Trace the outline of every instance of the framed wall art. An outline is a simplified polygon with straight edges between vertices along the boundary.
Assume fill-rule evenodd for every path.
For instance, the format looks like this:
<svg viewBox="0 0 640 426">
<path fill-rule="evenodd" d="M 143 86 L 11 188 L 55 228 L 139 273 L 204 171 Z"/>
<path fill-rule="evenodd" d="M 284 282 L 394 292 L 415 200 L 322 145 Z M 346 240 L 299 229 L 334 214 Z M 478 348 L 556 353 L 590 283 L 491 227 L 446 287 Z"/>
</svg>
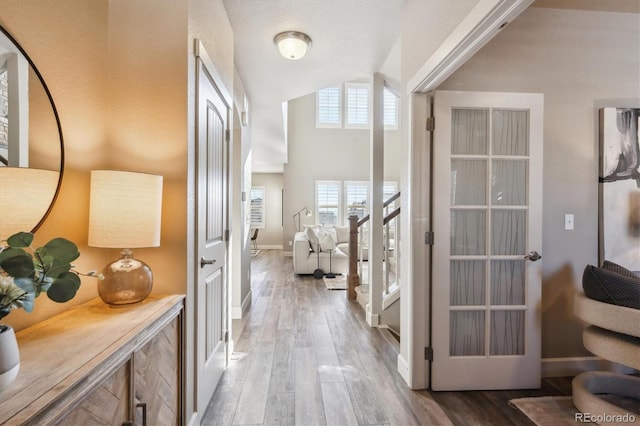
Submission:
<svg viewBox="0 0 640 426">
<path fill-rule="evenodd" d="M 611 107 L 600 109 L 600 138 L 599 211 L 599 261 L 608 260 L 619 264 L 633 271 L 640 272 L 640 146 L 639 139 L 640 117 L 640 108 L 619 108 Z"/>
</svg>

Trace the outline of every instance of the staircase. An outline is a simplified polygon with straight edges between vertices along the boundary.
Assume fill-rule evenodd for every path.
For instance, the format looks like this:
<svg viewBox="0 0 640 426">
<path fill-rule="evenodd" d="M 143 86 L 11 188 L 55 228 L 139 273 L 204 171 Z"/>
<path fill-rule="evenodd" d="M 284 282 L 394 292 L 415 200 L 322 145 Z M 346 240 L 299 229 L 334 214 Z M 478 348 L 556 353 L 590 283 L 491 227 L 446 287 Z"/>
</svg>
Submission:
<svg viewBox="0 0 640 426">
<path fill-rule="evenodd" d="M 367 215 L 361 219 L 356 216 L 350 216 L 349 269 L 347 277 L 348 287 L 347 298 L 357 300 L 367 312 L 371 311 L 376 313 L 379 317 L 379 327 L 389 328 L 395 336 L 399 338 L 400 324 L 400 278 L 398 273 L 397 262 L 399 257 L 400 223 L 400 207 L 396 206 L 400 197 L 400 191 L 384 202 L 383 206 L 385 215 L 382 229 L 374 230 L 368 229 L 371 216 Z M 381 232 L 383 237 L 383 273 L 382 282 L 370 283 L 368 271 L 368 232 Z M 368 307 L 372 300 L 369 294 L 370 287 L 382 292 L 382 306 Z"/>
</svg>

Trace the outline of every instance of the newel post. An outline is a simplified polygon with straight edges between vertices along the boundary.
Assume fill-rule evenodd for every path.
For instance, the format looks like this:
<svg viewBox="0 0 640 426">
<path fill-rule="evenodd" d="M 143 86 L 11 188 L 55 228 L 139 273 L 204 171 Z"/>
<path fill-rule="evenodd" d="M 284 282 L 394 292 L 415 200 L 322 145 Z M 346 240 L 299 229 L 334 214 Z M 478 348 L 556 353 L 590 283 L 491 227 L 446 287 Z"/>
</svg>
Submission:
<svg viewBox="0 0 640 426">
<path fill-rule="evenodd" d="M 358 223 L 359 217 L 354 215 L 349 217 L 349 263 L 347 279 L 348 286 L 347 297 L 350 300 L 355 300 L 357 296 L 356 293 L 355 288 L 360 285 L 360 278 L 358 272 Z"/>
</svg>

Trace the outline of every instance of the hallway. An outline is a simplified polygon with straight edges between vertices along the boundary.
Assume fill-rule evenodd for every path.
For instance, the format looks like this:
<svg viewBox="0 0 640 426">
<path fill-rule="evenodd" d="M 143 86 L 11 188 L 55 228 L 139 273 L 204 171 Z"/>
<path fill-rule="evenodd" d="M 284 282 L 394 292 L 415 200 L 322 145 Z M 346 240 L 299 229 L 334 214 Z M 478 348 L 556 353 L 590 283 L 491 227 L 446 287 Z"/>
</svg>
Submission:
<svg viewBox="0 0 640 426">
<path fill-rule="evenodd" d="M 235 348 L 230 365 L 223 375 L 201 424 L 212 425 L 325 425 L 447 425 L 454 424 L 529 425 L 533 424 L 517 410 L 508 405 L 508 399 L 526 396 L 570 394 L 570 379 L 545 380 L 541 390 L 519 391 L 448 392 L 411 391 L 396 370 L 396 352 L 379 330 L 370 328 L 364 320 L 364 312 L 357 302 L 346 301 L 345 291 L 326 289 L 322 281 L 309 276 L 296 276 L 292 271 L 292 260 L 275 250 L 264 250 L 252 260 L 252 304 L 242 321 L 234 321 Z"/>
</svg>

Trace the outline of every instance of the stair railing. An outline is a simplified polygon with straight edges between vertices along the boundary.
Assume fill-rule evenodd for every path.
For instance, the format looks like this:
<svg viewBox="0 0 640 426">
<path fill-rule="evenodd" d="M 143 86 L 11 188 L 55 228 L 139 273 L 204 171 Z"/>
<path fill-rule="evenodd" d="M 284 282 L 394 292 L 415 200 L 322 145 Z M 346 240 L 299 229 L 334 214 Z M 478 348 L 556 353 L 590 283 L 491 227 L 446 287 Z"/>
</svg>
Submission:
<svg viewBox="0 0 640 426">
<path fill-rule="evenodd" d="M 352 300 L 356 298 L 356 293 L 355 288 L 361 284 L 362 271 L 364 259 L 364 246 L 363 242 L 364 234 L 361 230 L 370 221 L 370 214 L 360 218 L 354 215 L 349 217 L 349 265 L 347 277 L 348 288 L 347 297 Z M 390 207 L 401 195 L 400 191 L 384 202 L 383 206 L 385 217 L 383 221 L 383 227 L 385 246 L 384 260 L 385 262 L 385 281 L 384 285 L 385 291 L 388 294 L 390 282 L 390 265 L 389 260 L 393 252 L 397 263 L 399 252 L 397 249 L 399 246 L 399 221 L 400 207 L 395 208 L 392 212 L 388 212 Z M 393 241 L 391 238 L 391 229 L 393 229 Z M 375 230 L 368 229 L 369 232 L 375 232 Z M 396 267 L 396 275 L 399 269 Z"/>
</svg>

